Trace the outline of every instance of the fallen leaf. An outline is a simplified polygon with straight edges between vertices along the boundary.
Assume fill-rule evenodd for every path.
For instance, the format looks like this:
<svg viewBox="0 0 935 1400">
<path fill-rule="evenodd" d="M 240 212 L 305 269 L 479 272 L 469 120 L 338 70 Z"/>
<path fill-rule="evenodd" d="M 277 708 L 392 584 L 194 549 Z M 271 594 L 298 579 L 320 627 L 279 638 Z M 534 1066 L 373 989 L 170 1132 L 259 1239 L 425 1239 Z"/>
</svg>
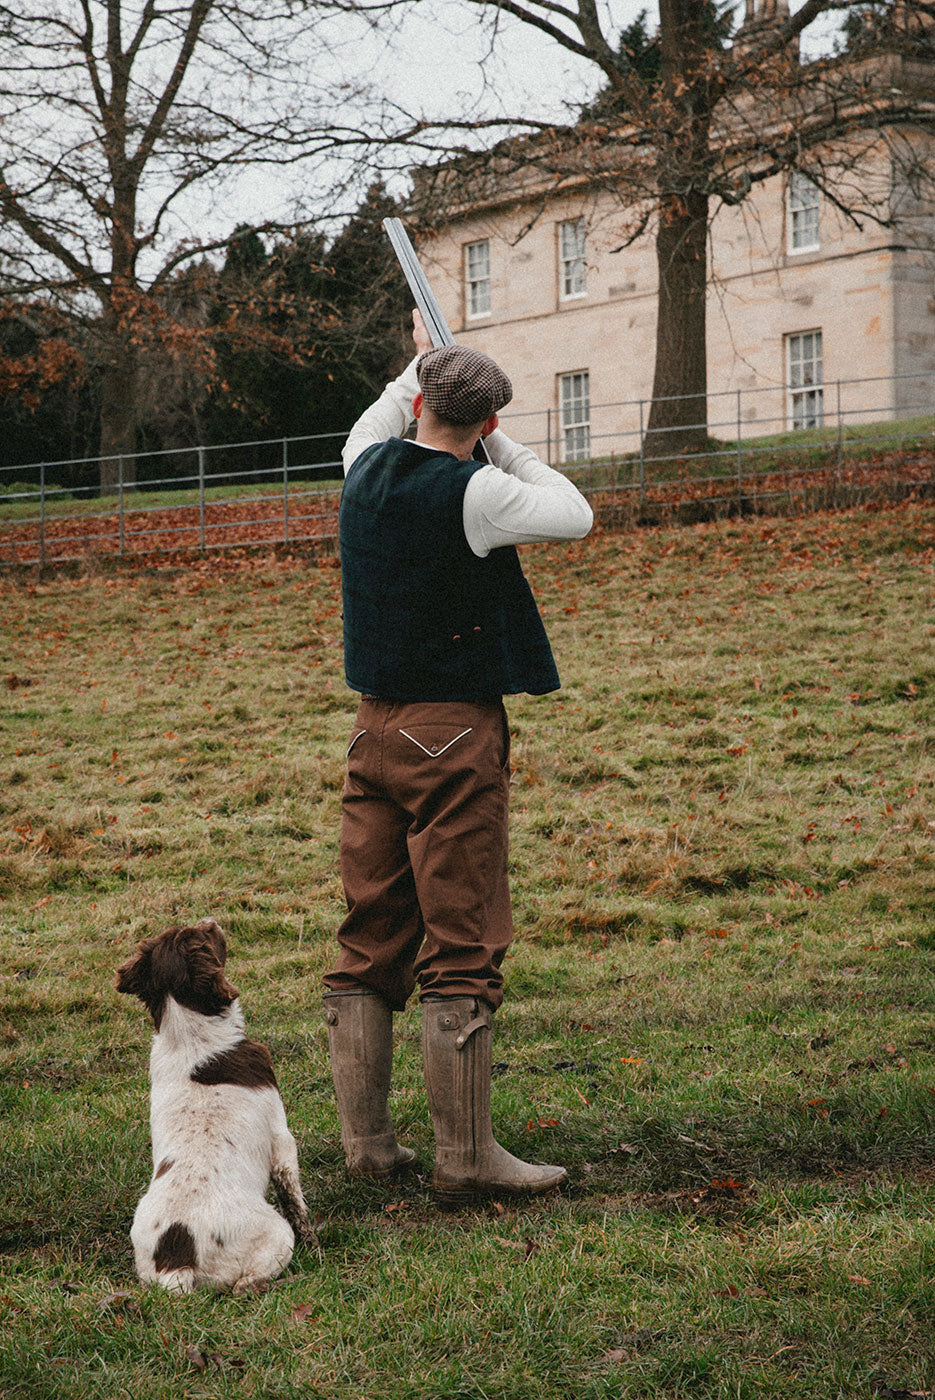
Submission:
<svg viewBox="0 0 935 1400">
<path fill-rule="evenodd" d="M 193 1367 L 200 1372 L 204 1372 L 208 1367 L 209 1363 L 209 1359 L 206 1353 L 194 1345 L 186 1345 L 183 1350 L 184 1355 Z"/>
<path fill-rule="evenodd" d="M 290 1315 L 290 1320 L 298 1322 L 306 1322 L 315 1314 L 315 1305 L 311 1303 L 303 1303 L 294 1308 Z"/>
<path fill-rule="evenodd" d="M 860 1286 L 871 1286 L 872 1282 L 870 1279 L 856 1274 L 848 1274 L 847 1277 L 850 1281 Z"/>
<path fill-rule="evenodd" d="M 110 1310 L 135 1313 L 140 1311 L 140 1307 L 133 1290 L 121 1289 L 103 1296 L 98 1302 L 97 1307 L 100 1312 L 106 1312 Z"/>
<path fill-rule="evenodd" d="M 724 1178 L 714 1178 L 706 1189 L 708 1194 L 726 1195 L 730 1196 L 745 1192 L 745 1186 L 729 1176 Z"/>
</svg>

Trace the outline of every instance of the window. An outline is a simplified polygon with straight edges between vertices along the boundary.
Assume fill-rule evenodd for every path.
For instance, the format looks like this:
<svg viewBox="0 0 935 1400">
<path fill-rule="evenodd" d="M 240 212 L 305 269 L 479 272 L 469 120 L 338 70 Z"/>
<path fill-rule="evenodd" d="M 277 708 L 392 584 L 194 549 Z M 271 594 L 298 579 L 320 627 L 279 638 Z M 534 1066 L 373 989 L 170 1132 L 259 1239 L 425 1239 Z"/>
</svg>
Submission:
<svg viewBox="0 0 935 1400">
<path fill-rule="evenodd" d="M 471 318 L 489 315 L 491 310 L 490 259 L 490 247 L 488 238 L 465 245 L 465 268 L 467 316 Z"/>
<path fill-rule="evenodd" d="M 821 329 L 787 336 L 788 379 L 791 423 L 795 430 L 822 426 L 823 420 L 823 385 L 822 334 Z"/>
<path fill-rule="evenodd" d="M 580 297 L 586 295 L 586 277 L 585 254 L 586 232 L 584 219 L 577 219 L 559 223 L 560 286 L 562 299 Z"/>
<path fill-rule="evenodd" d="M 559 376 L 559 395 L 562 459 L 566 462 L 587 458 L 590 453 L 590 392 L 588 371 L 580 371 Z"/>
<path fill-rule="evenodd" d="M 789 220 L 789 250 L 794 252 L 817 249 L 819 245 L 819 190 L 812 180 L 799 172 L 791 172 L 788 186 Z"/>
</svg>

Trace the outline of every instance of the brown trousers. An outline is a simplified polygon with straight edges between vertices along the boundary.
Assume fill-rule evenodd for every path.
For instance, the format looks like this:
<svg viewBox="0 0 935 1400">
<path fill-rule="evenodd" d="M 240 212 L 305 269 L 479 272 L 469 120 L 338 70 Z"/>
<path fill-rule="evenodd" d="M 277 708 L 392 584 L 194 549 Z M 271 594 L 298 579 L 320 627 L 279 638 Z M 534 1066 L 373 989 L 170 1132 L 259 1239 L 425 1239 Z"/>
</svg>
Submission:
<svg viewBox="0 0 935 1400">
<path fill-rule="evenodd" d="M 501 964 L 513 933 L 507 869 L 508 839 L 509 732 L 502 703 L 430 702 L 399 703 L 363 697 L 351 736 L 342 808 L 341 867 L 348 912 L 337 934 L 341 950 L 334 970 L 323 979 L 330 989 L 340 991 L 362 986 L 379 992 L 394 1010 L 401 1010 L 418 981 L 421 996 L 475 996 L 497 1008 L 502 1002 Z"/>
</svg>

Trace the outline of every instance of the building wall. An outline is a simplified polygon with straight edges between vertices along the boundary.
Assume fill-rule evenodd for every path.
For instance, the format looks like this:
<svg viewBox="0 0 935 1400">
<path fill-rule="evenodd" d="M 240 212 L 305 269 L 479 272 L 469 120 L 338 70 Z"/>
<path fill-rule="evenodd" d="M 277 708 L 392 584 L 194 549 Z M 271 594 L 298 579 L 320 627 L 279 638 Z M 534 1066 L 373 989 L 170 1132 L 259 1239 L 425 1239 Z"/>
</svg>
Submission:
<svg viewBox="0 0 935 1400">
<path fill-rule="evenodd" d="M 818 200 L 819 248 L 809 251 L 792 250 L 786 177 L 775 177 L 755 190 L 742 205 L 720 209 L 712 224 L 708 310 L 709 424 L 713 437 L 735 438 L 739 413 L 743 437 L 784 431 L 793 426 L 788 388 L 788 336 L 821 330 L 825 421 L 859 422 L 892 415 L 893 405 L 916 405 L 935 372 L 935 263 L 930 253 L 908 251 L 892 233 L 865 219 L 859 228 L 824 198 Z M 592 453 L 635 450 L 651 396 L 655 349 L 655 248 L 650 233 L 625 246 L 629 212 L 607 195 L 552 201 L 536 218 L 528 204 L 459 218 L 421 249 L 425 267 L 458 340 L 486 351 L 503 364 L 513 379 L 516 398 L 502 417 L 507 430 L 559 458 L 560 376 L 587 369 L 590 379 Z M 559 225 L 580 216 L 587 225 L 585 296 L 564 298 L 560 288 Z M 490 247 L 490 314 L 471 318 L 466 303 L 464 263 L 466 244 L 488 239 Z M 861 178 L 865 188 L 890 177 L 884 156 L 868 152 Z M 922 372 L 928 377 L 925 389 L 920 378 L 894 386 L 892 375 Z"/>
</svg>

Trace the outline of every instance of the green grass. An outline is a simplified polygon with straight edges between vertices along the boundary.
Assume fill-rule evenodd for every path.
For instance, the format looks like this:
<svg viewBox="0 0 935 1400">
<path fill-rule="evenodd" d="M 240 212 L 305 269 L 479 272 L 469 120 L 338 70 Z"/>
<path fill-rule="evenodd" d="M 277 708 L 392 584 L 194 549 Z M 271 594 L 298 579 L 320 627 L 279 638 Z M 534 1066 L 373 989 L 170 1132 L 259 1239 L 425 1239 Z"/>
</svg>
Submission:
<svg viewBox="0 0 935 1400">
<path fill-rule="evenodd" d="M 344 746 L 355 708 L 341 675 L 339 571 L 289 560 L 202 560 L 187 569 L 0 582 L 4 643 L 0 696 L 0 1394 L 16 1397 L 334 1396 L 341 1400 L 566 1397 L 869 1397 L 935 1390 L 935 936 L 932 931 L 935 819 L 935 508 L 916 507 L 612 535 L 524 553 L 566 683 L 558 697 L 508 701 L 514 744 L 512 876 L 517 929 L 495 1041 L 494 1118 L 509 1149 L 569 1166 L 570 1189 L 559 1199 L 438 1215 L 423 1177 L 386 1192 L 345 1182 L 318 995 L 343 907 L 336 849 Z M 113 970 L 142 935 L 211 912 L 231 930 L 230 976 L 241 991 L 250 1030 L 272 1047 L 320 1238 L 262 1298 L 170 1297 L 135 1284 L 127 1227 L 149 1175 L 146 1062 L 150 1032 L 141 1009 L 113 992 Z M 399 1017 L 393 1108 L 400 1134 L 431 1165 L 416 1006 Z"/>
<path fill-rule="evenodd" d="M 863 443 L 880 440 L 886 442 L 903 441 L 911 447 L 931 446 L 935 423 L 935 417 L 928 415 L 894 418 L 864 422 L 847 421 L 852 415 L 846 414 L 841 426 L 841 437 L 845 443 Z M 838 428 L 834 418 L 833 405 L 827 408 L 828 425 L 818 428 L 784 432 L 758 437 L 753 441 L 757 447 L 772 448 L 823 445 L 836 445 L 838 438 Z M 736 449 L 736 440 L 724 442 L 723 447 Z"/>
<path fill-rule="evenodd" d="M 866 466 L 885 454 L 910 454 L 931 451 L 935 440 L 935 416 L 925 416 L 860 423 L 843 422 L 840 434 L 829 409 L 829 427 L 745 437 L 741 442 L 740 461 L 742 475 L 753 479 L 771 473 L 787 473 L 817 468 Z M 639 451 L 598 457 L 571 467 L 570 474 L 584 488 L 631 487 L 640 484 L 641 464 L 645 483 L 725 477 L 736 479 L 738 461 L 737 440 L 708 437 L 707 449 L 678 456 L 665 455 L 648 437 L 642 459 Z"/>
<path fill-rule="evenodd" d="M 121 505 L 118 492 L 98 497 L 83 492 L 76 496 L 60 487 L 49 487 L 46 502 L 46 515 L 48 519 L 67 517 L 118 513 Z M 123 493 L 125 511 L 162 510 L 184 506 L 195 508 L 199 506 L 200 496 L 197 488 L 152 490 L 130 488 Z M 40 507 L 38 488 L 30 483 L 0 483 L 0 521 L 13 521 L 36 518 Z M 270 498 L 283 499 L 282 484 L 254 482 L 205 488 L 204 497 L 206 505 L 220 504 Z M 303 499 L 310 495 L 333 492 L 340 488 L 340 481 L 303 481 L 291 479 L 288 499 Z M 18 494 L 24 492 L 32 493 L 26 500 L 4 500 L 4 494 Z"/>
</svg>

